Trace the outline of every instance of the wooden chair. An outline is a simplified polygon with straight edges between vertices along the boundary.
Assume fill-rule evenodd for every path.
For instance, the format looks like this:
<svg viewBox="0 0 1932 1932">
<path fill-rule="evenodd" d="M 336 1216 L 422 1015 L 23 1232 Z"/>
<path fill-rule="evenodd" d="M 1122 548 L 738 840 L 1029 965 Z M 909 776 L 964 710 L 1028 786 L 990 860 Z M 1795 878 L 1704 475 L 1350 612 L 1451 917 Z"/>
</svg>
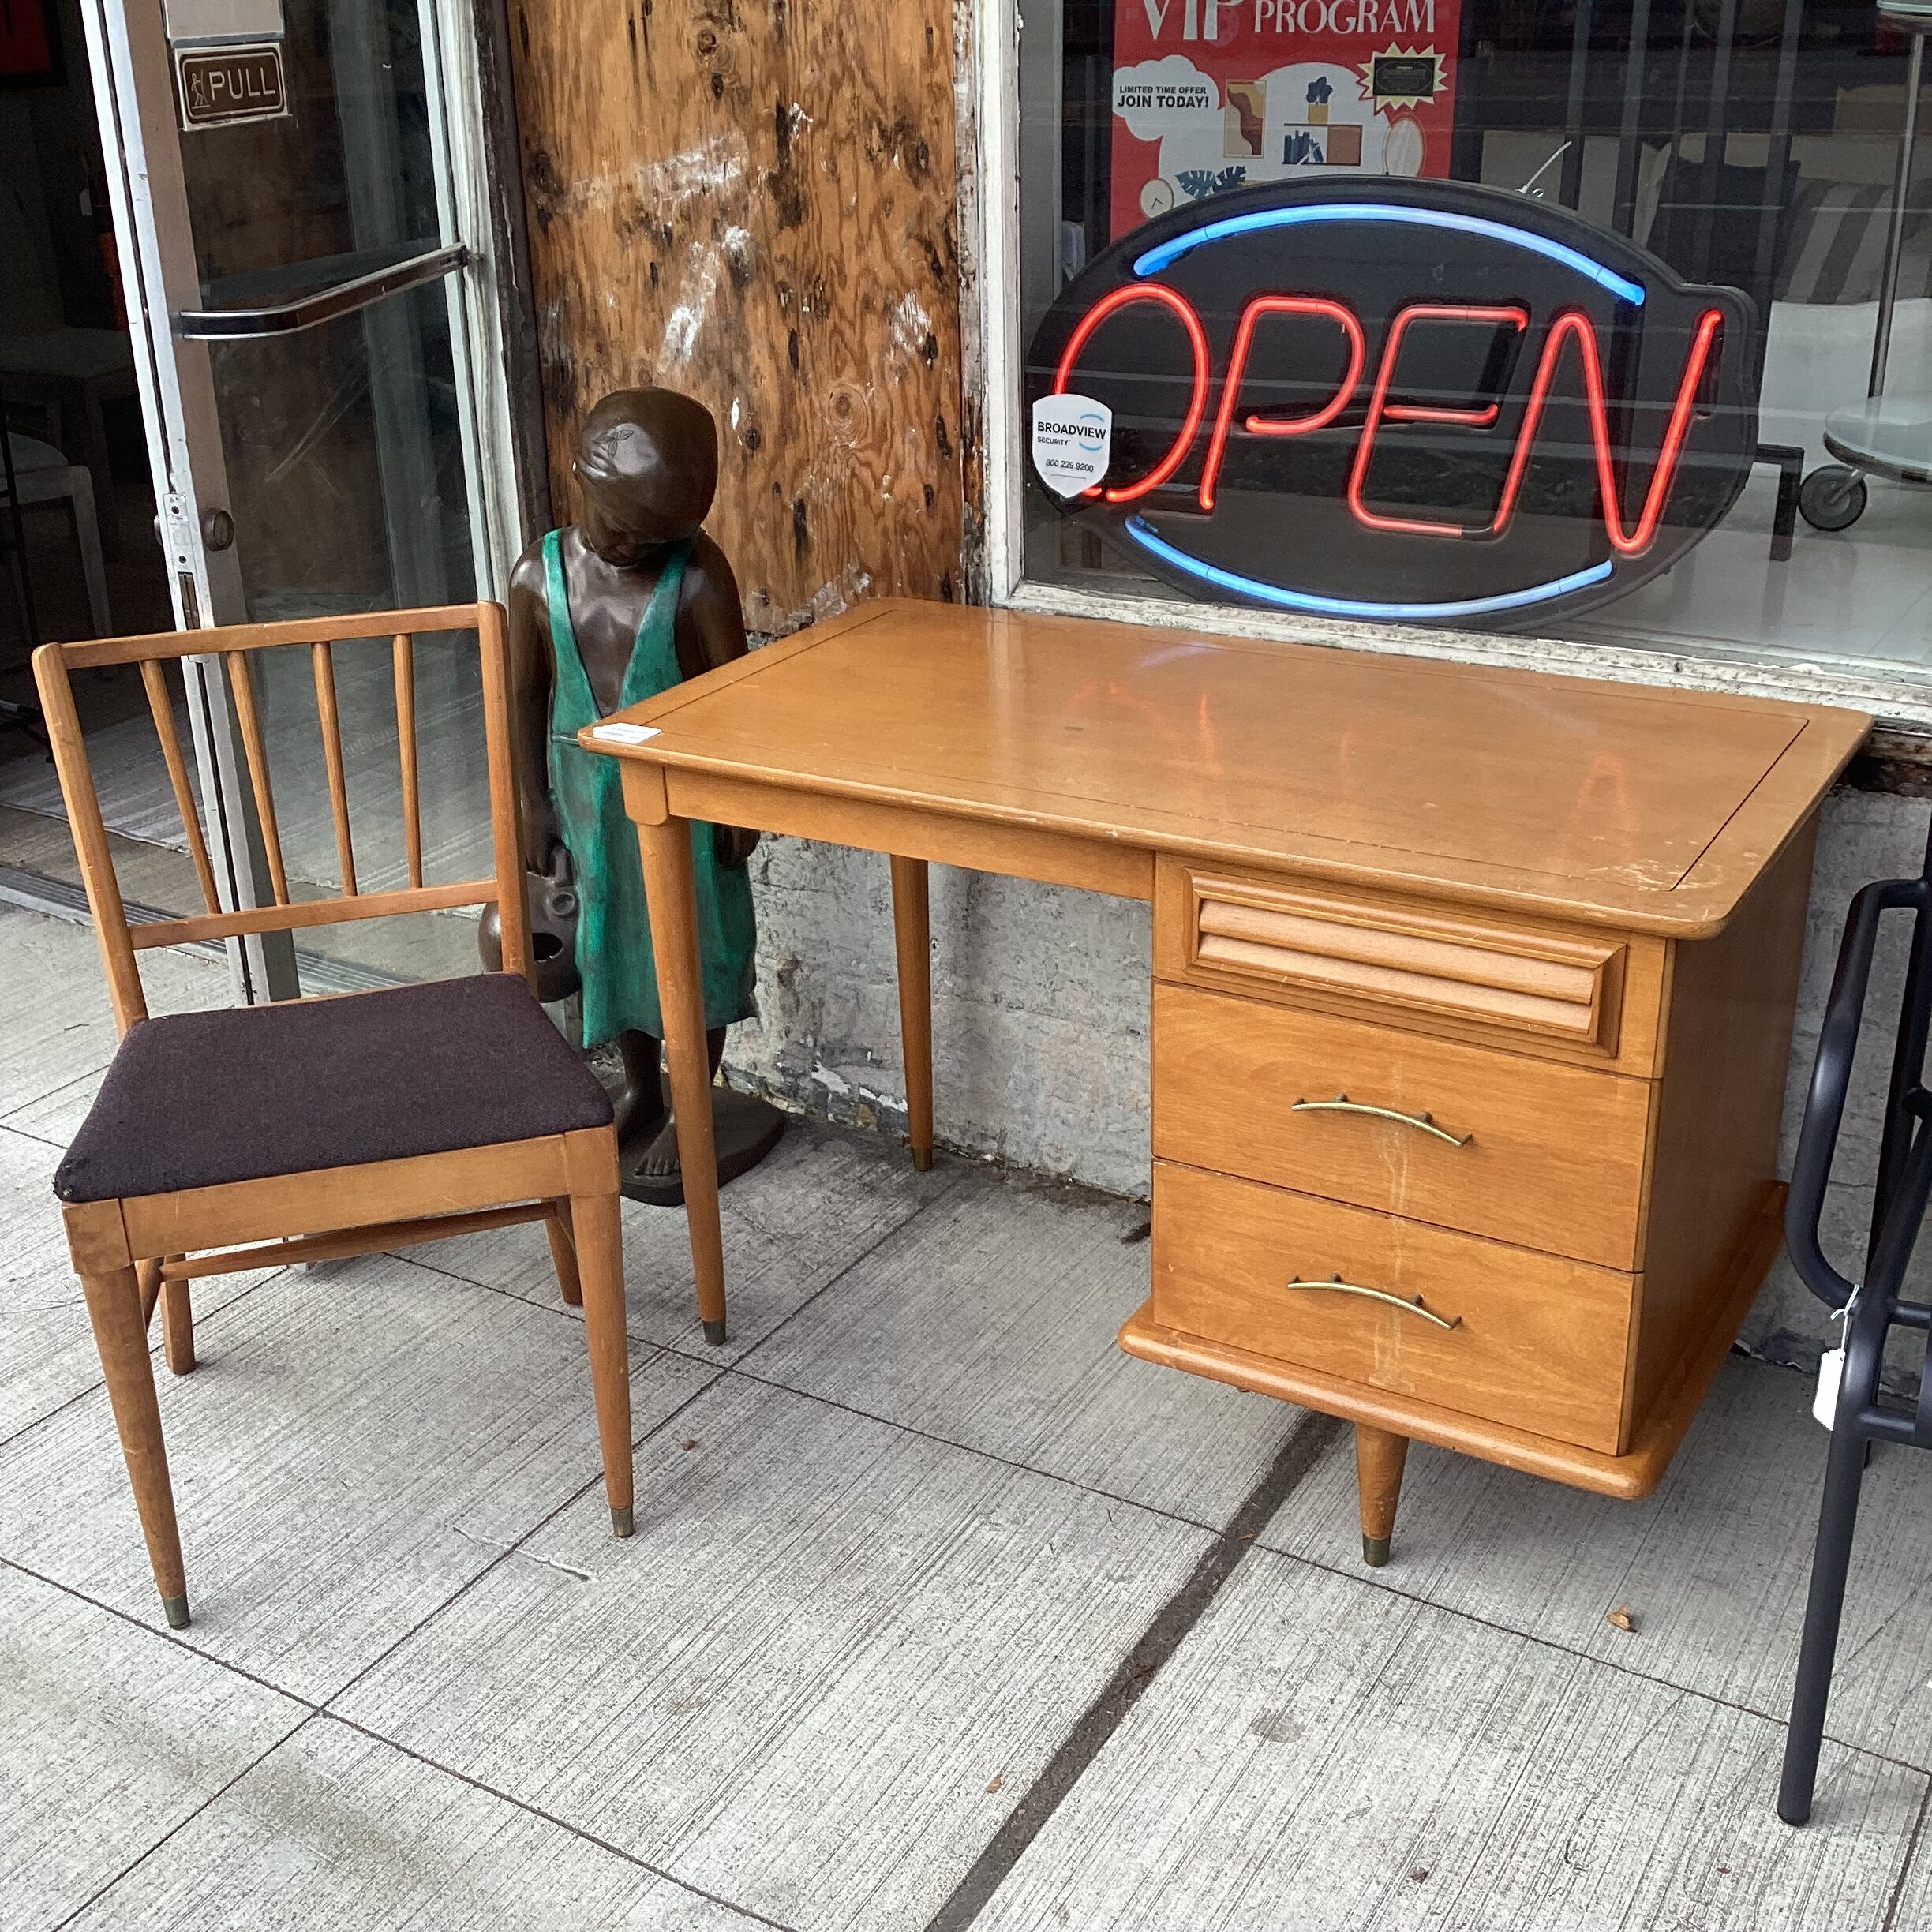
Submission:
<svg viewBox="0 0 1932 1932">
<path fill-rule="evenodd" d="M 71 525 L 92 623 L 103 635 L 113 628 L 92 481 L 86 467 L 69 464 L 61 451 L 37 439 L 9 431 L 0 419 L 0 435 L 6 437 L 9 462 L 0 476 L 0 507 L 5 507 L 9 496 L 23 508 L 64 506 Z"/>
<path fill-rule="evenodd" d="M 197 1277 L 360 1253 L 543 1219 L 566 1301 L 582 1305 L 613 1533 L 631 1534 L 633 1496 L 628 1371 L 615 1133 L 604 1089 L 546 1018 L 523 979 L 530 949 L 507 730 L 504 612 L 485 604 L 43 646 L 34 658 L 36 678 L 122 1039 L 96 1101 L 54 1178 L 155 1577 L 170 1626 L 189 1623 L 185 1574 L 146 1336 L 158 1299 L 169 1368 L 181 1375 L 194 1366 L 189 1282 Z M 135 954 L 153 946 L 490 902 L 500 907 L 504 972 L 365 993 L 149 1019 Z M 138 663 L 207 912 L 129 927 L 69 686 L 74 670 Z M 425 883 L 414 717 L 414 634 L 474 629 L 481 652 L 494 876 L 446 885 Z M 234 700 L 275 891 L 271 906 L 221 910 L 162 665 L 190 653 L 218 656 Z M 343 892 L 318 900 L 290 897 L 249 661 L 255 651 L 292 645 L 309 647 Z M 408 887 L 358 892 L 331 646 L 337 640 L 392 636 Z"/>
</svg>

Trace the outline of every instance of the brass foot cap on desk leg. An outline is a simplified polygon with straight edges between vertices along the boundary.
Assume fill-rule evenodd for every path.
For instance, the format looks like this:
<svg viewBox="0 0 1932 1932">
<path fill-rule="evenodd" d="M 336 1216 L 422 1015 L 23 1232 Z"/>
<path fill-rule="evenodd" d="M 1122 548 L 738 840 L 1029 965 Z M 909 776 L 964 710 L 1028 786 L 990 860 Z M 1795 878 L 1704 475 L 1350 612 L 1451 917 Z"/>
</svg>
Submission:
<svg viewBox="0 0 1932 1932">
<path fill-rule="evenodd" d="M 1364 1534 L 1362 1540 L 1363 1561 L 1369 1567 L 1382 1567 L 1388 1563 L 1391 1548 L 1391 1540 L 1388 1537 L 1376 1537 Z"/>
<path fill-rule="evenodd" d="M 915 1171 L 922 1173 L 930 1171 L 933 1166 L 933 1150 L 930 1148 L 913 1147 L 911 1150 L 912 1163 Z"/>
<path fill-rule="evenodd" d="M 706 1320 L 702 1322 L 703 1335 L 706 1342 L 714 1346 L 721 1346 L 727 1341 L 726 1321 L 721 1319 L 716 1321 Z"/>
<path fill-rule="evenodd" d="M 610 1513 L 613 1537 L 620 1539 L 628 1538 L 633 1534 L 634 1523 L 632 1507 L 626 1507 L 620 1508 L 612 1507 Z"/>
<path fill-rule="evenodd" d="M 170 1629 L 178 1631 L 189 1627 L 190 1619 L 187 1596 L 183 1593 L 177 1596 L 164 1596 L 162 1600 L 164 1613 Z"/>
</svg>

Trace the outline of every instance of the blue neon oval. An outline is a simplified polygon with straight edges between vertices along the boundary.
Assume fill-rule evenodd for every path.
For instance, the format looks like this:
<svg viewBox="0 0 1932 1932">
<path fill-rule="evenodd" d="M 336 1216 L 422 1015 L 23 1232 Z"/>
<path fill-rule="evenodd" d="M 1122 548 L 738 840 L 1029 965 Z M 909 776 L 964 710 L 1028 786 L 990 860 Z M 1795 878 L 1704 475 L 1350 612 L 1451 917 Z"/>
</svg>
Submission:
<svg viewBox="0 0 1932 1932">
<path fill-rule="evenodd" d="M 1152 275 L 1188 252 L 1206 243 L 1264 228 L 1333 222 L 1381 221 L 1431 227 L 1475 234 L 1525 249 L 1564 265 L 1636 307 L 1646 299 L 1643 286 L 1566 245 L 1501 223 L 1451 212 L 1380 203 L 1297 204 L 1253 211 L 1215 221 L 1156 245 L 1137 257 L 1133 266 L 1136 276 Z"/>
<path fill-rule="evenodd" d="M 1439 621 L 1447 618 L 1479 616 L 1526 607 L 1598 584 L 1611 575 L 1612 564 L 1607 560 L 1564 578 L 1518 590 L 1483 597 L 1432 603 L 1385 603 L 1338 598 L 1286 589 L 1230 571 L 1188 555 L 1159 536 L 1140 515 L 1129 515 L 1123 526 L 1128 536 L 1170 565 L 1218 588 L 1287 608 L 1325 616 L 1398 621 Z"/>
</svg>

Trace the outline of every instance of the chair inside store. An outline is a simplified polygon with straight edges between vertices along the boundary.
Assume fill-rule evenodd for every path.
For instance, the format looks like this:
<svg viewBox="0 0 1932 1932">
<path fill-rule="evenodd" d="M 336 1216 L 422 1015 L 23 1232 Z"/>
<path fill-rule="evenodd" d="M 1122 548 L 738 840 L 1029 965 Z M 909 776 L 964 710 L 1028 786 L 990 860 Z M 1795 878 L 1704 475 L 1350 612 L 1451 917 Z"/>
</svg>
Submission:
<svg viewBox="0 0 1932 1932">
<path fill-rule="evenodd" d="M 630 1534 L 632 1501 L 629 1393 L 615 1129 L 604 1088 L 549 1020 L 526 983 L 529 939 L 507 713 L 504 612 L 485 604 L 42 646 L 34 668 L 120 1034 L 116 1058 L 54 1178 L 164 1610 L 174 1628 L 188 1623 L 187 1589 L 147 1336 L 158 1301 L 168 1366 L 178 1376 L 194 1367 L 190 1283 L 206 1276 L 362 1253 L 541 1219 L 545 1225 L 564 1300 L 583 1306 L 612 1530 Z M 482 904 L 500 907 L 503 972 L 337 996 L 149 1017 L 137 960 L 144 949 Z M 137 665 L 206 912 L 129 925 L 70 686 L 75 672 Z M 417 762 L 414 656 L 417 634 L 474 633 L 480 653 L 494 865 L 492 876 L 427 884 Z M 253 665 L 264 650 L 303 649 L 312 657 L 320 742 L 343 890 L 322 898 L 293 898 L 283 856 Z M 205 660 L 217 707 L 226 678 L 272 892 L 268 904 L 238 910 L 222 905 L 163 666 L 191 653 Z M 335 672 L 335 646 L 372 635 L 391 644 L 407 885 L 359 892 Z"/>
<path fill-rule="evenodd" d="M 1777 1808 L 1786 1823 L 1803 1825 L 1810 1814 L 1863 1477 L 1870 1444 L 1890 1442 L 1932 1448 L 1932 1376 L 1923 1376 L 1914 1406 L 1881 1395 L 1880 1383 L 1889 1340 L 1898 1329 L 1932 1331 L 1932 1305 L 1906 1299 L 1902 1289 L 1932 1192 L 1932 1096 L 1923 1080 L 1929 1025 L 1932 1017 L 1932 842 L 1919 877 L 1870 883 L 1853 898 L 1818 1049 L 1787 1209 L 1787 1240 L 1797 1272 L 1842 1324 L 1841 1350 L 1829 1354 L 1821 1378 L 1819 1413 L 1834 1420 Z M 1854 1284 L 1827 1260 L 1820 1241 L 1824 1204 L 1859 1039 L 1875 950 L 1886 913 L 1910 914 L 1911 948 L 1891 1052 L 1891 1069 L 1863 1279 Z"/>
</svg>

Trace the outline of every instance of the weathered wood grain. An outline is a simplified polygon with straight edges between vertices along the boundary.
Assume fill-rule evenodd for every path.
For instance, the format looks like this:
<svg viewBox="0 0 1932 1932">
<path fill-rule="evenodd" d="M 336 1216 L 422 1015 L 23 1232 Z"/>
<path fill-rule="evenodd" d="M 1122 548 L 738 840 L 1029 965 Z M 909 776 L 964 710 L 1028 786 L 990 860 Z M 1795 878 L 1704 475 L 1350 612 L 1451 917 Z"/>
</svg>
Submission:
<svg viewBox="0 0 1932 1932">
<path fill-rule="evenodd" d="M 961 392 L 951 8 L 944 0 L 782 0 L 769 8 L 708 0 L 516 0 L 511 37 L 556 515 L 577 514 L 571 464 L 577 429 L 591 404 L 612 388 L 653 381 L 697 396 L 718 419 L 721 462 L 718 503 L 707 526 L 733 560 L 753 631 L 782 632 L 871 593 L 952 598 L 958 590 L 962 518 Z"/>
</svg>

